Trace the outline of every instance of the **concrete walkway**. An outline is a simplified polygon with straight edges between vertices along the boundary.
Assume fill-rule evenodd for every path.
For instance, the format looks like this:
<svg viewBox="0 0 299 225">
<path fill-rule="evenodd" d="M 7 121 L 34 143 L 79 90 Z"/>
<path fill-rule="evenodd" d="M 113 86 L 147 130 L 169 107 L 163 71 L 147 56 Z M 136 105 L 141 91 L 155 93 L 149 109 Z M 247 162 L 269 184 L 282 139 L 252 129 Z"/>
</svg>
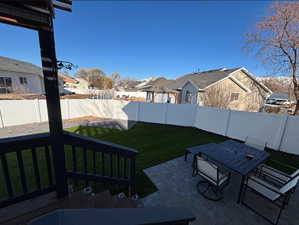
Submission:
<svg viewBox="0 0 299 225">
<path fill-rule="evenodd" d="M 48 122 L 45 122 L 41 123 L 35 123 L 22 125 L 5 127 L 6 128 L 0 128 L 0 138 L 14 137 L 19 136 L 34 134 L 41 133 L 49 132 L 49 127 Z M 66 128 L 68 128 L 78 126 L 85 121 L 76 122 L 72 122 L 64 121 L 63 123 L 63 127 Z"/>
<path fill-rule="evenodd" d="M 65 120 L 64 122 L 63 120 L 63 128 L 69 128 L 78 126 L 82 125 L 85 126 L 100 127 L 114 129 L 124 130 L 129 129 L 135 125 L 136 123 L 135 121 L 117 120 L 106 120 L 100 119 L 102 120 L 95 120 L 91 121 L 87 120 L 69 121 Z M 11 126 L 3 128 L 0 128 L 0 138 L 14 137 L 18 136 L 34 134 L 41 133 L 49 132 L 49 127 L 48 122 L 45 122 L 41 123 L 35 123 L 15 126 Z"/>
<path fill-rule="evenodd" d="M 186 207 L 190 209 L 198 219 L 191 224 L 196 225 L 267 225 L 271 224 L 251 211 L 243 205 L 236 202 L 240 185 L 240 177 L 234 173 L 232 176 L 231 181 L 224 191 L 224 197 L 221 201 L 217 202 L 207 200 L 197 193 L 196 186 L 200 176 L 192 177 L 191 172 L 191 157 L 186 163 L 182 157 L 161 164 L 144 170 L 145 172 L 156 186 L 158 190 L 157 192 L 150 195 L 143 199 L 144 207 L 151 206 Z M 287 207 L 283 212 L 279 225 L 299 225 L 299 191 L 298 191 L 292 196 L 290 204 Z M 256 205 L 263 210 L 265 209 L 273 215 L 272 210 L 272 205 L 255 195 L 249 196 L 248 194 L 250 203 Z"/>
</svg>

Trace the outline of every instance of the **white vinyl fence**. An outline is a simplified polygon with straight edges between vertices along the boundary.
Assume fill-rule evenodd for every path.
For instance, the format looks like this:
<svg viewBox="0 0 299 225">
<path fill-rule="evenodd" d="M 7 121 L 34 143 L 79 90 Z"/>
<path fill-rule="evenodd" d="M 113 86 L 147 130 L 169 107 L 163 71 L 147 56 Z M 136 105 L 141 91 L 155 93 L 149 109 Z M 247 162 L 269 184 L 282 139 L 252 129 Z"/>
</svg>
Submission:
<svg viewBox="0 0 299 225">
<path fill-rule="evenodd" d="M 202 107 L 191 104 L 168 104 L 111 100 L 79 99 L 66 99 L 61 101 L 62 119 L 68 119 L 86 116 L 95 116 L 105 118 L 140 121 L 145 122 L 165 124 L 181 126 L 190 126 L 235 139 L 244 141 L 247 136 L 261 138 L 267 142 L 267 146 L 273 149 L 295 154 L 299 155 L 299 140 L 298 136 L 299 126 L 299 116 L 280 115 L 272 114 L 249 112 L 226 110 L 216 109 L 218 108 Z M 45 100 L 2 100 L 0 103 L 0 127 L 4 127 L 29 123 L 44 122 L 48 120 L 46 104 Z"/>
</svg>

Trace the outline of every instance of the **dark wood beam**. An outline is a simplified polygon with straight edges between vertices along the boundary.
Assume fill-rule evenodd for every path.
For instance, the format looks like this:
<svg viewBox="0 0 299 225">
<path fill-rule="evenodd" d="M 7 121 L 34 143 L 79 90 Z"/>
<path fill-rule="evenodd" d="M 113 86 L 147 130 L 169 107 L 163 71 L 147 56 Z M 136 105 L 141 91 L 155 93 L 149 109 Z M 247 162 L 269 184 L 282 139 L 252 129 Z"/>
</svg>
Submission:
<svg viewBox="0 0 299 225">
<path fill-rule="evenodd" d="M 3 23 L 16 26 L 25 28 L 29 29 L 38 30 L 50 30 L 50 28 L 46 26 L 42 26 L 40 25 L 38 26 L 30 25 L 30 23 L 23 23 L 18 21 L 18 20 L 5 17 L 0 16 L 0 22 Z"/>
<path fill-rule="evenodd" d="M 53 158 L 54 169 L 56 181 L 56 187 L 57 197 L 63 197 L 67 195 L 68 191 L 66 175 L 65 156 L 64 150 L 63 135 L 63 129 L 61 111 L 59 91 L 58 81 L 57 66 L 57 62 L 55 48 L 55 43 L 53 30 L 49 31 L 38 31 L 41 52 L 43 73 L 44 75 L 44 81 L 48 114 L 49 126 L 51 139 Z"/>
<path fill-rule="evenodd" d="M 21 20 L 28 21 L 28 24 L 29 25 L 35 26 L 38 25 L 49 25 L 50 23 L 50 19 L 49 15 L 32 10 L 24 8 L 18 7 L 13 6 L 8 4 L 2 3 L 0 3 L 0 16 L 18 20 Z M 27 24 L 27 23 L 23 22 L 26 24 Z"/>
<path fill-rule="evenodd" d="M 54 1 L 53 5 L 55 9 L 56 8 L 67 11 L 71 12 L 72 10 L 73 9 L 69 6 L 61 4 L 57 2 L 55 3 Z"/>
<path fill-rule="evenodd" d="M 72 5 L 72 0 L 56 0 L 56 1 L 64 3 L 70 5 Z"/>
</svg>

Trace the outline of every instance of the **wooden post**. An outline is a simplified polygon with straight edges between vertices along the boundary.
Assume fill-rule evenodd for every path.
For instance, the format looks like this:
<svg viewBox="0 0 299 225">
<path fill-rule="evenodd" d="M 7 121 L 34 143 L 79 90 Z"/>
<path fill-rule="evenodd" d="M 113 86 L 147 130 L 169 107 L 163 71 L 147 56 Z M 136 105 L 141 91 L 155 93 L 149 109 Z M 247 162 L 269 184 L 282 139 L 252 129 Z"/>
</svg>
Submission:
<svg viewBox="0 0 299 225">
<path fill-rule="evenodd" d="M 153 90 L 152 95 L 152 101 L 154 104 L 155 100 L 155 92 Z"/>
<path fill-rule="evenodd" d="M 57 64 L 55 48 L 55 43 L 53 29 L 52 27 L 51 30 L 47 31 L 42 30 L 38 30 L 41 53 L 45 89 L 48 114 L 49 126 L 50 131 L 52 148 L 53 156 L 53 160 L 56 184 L 56 190 L 58 198 L 66 196 L 68 193 L 66 174 L 65 157 L 63 139 L 63 129 L 61 112 L 59 90 L 58 83 Z M 51 24 L 53 24 L 51 20 Z"/>
</svg>

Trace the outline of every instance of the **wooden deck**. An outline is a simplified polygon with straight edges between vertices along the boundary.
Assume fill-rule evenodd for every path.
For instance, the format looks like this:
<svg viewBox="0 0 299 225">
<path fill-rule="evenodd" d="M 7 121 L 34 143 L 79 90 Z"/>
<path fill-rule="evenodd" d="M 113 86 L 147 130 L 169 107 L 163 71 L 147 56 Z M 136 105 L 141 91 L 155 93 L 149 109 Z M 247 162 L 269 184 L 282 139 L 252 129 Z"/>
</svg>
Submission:
<svg viewBox="0 0 299 225">
<path fill-rule="evenodd" d="M 48 213 L 53 211 L 57 209 L 69 209 L 92 208 L 133 208 L 140 207 L 140 202 L 125 198 L 119 198 L 116 196 L 112 196 L 109 191 L 104 191 L 94 196 L 90 196 L 79 192 L 71 193 L 68 197 L 61 199 L 56 199 L 56 193 L 52 192 L 48 194 L 32 199 L 0 209 L 0 225 L 24 225 L 28 224 L 31 220 L 37 217 Z"/>
</svg>

